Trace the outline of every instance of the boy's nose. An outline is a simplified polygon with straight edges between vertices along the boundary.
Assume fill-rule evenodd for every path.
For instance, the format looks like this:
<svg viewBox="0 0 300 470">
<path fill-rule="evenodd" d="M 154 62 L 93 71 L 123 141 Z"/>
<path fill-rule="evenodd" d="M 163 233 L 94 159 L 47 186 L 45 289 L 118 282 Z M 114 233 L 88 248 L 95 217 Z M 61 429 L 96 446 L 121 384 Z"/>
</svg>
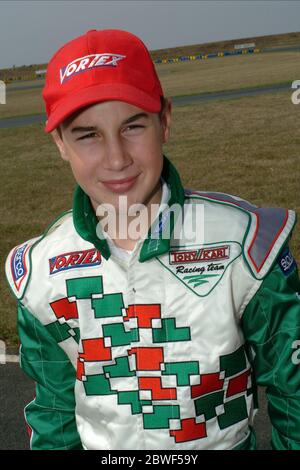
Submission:
<svg viewBox="0 0 300 470">
<path fill-rule="evenodd" d="M 105 167 L 109 170 L 120 171 L 125 168 L 132 163 L 132 159 L 127 150 L 120 140 L 121 139 L 115 139 L 107 143 L 105 151 Z"/>
</svg>

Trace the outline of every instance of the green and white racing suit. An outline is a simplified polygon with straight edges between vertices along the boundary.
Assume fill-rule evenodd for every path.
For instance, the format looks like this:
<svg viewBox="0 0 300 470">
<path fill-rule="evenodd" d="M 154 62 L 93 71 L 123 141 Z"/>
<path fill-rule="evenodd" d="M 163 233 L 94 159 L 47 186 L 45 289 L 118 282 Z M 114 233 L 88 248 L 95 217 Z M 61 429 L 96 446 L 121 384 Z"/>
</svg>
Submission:
<svg viewBox="0 0 300 470">
<path fill-rule="evenodd" d="M 127 259 L 110 252 L 108 241 L 98 236 L 98 220 L 88 197 L 79 186 L 75 189 L 73 210 L 63 214 L 42 236 L 28 241 L 14 248 L 8 256 L 6 267 L 8 281 L 18 301 L 18 329 L 21 343 L 20 354 L 21 367 L 36 383 L 36 397 L 25 409 L 26 420 L 31 429 L 31 449 L 53 449 L 150 450 L 255 449 L 255 437 L 252 427 L 256 406 L 256 383 L 266 387 L 273 430 L 272 443 L 274 449 L 300 449 L 300 305 L 297 266 L 287 246 L 295 221 L 295 213 L 284 209 L 258 208 L 236 197 L 220 193 L 193 192 L 184 190 L 175 167 L 164 157 L 163 179 L 165 200 L 181 207 L 183 224 L 175 237 L 176 218 L 172 219 L 169 208 L 162 209 L 153 224 L 151 234 L 139 241 Z M 202 213 L 199 226 L 192 227 L 197 213 Z M 168 219 L 171 231 L 168 237 L 164 237 Z"/>
</svg>

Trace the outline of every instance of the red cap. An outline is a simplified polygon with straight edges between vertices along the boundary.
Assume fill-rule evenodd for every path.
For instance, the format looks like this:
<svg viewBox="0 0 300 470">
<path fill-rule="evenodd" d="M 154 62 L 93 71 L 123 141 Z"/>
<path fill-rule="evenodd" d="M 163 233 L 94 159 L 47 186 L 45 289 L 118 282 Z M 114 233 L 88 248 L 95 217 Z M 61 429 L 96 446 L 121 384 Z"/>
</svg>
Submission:
<svg viewBox="0 0 300 470">
<path fill-rule="evenodd" d="M 110 100 L 118 100 L 126 102 L 153 113 L 159 112 L 161 107 L 160 97 L 164 95 L 150 55 L 144 43 L 137 37 L 131 33 L 119 30 L 92 30 L 69 42 L 59 49 L 49 62 L 43 94 L 48 120 L 44 131 L 50 132 L 74 112 L 81 108 L 98 102 Z"/>
</svg>

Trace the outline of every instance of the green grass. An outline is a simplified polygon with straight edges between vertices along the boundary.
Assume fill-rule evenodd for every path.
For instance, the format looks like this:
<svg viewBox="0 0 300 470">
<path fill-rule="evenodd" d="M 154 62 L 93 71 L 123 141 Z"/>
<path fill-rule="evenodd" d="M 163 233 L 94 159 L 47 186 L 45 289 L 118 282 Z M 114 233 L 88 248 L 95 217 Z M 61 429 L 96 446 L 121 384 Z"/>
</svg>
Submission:
<svg viewBox="0 0 300 470">
<path fill-rule="evenodd" d="M 34 86 L 38 86 L 42 87 L 44 85 L 45 81 L 44 77 L 43 79 L 35 79 L 31 80 L 17 81 L 9 83 L 7 85 L 8 90 L 13 90 L 14 88 L 23 87 L 23 86 L 27 87 Z"/>
<path fill-rule="evenodd" d="M 185 187 L 197 189 L 226 192 L 237 195 L 260 205 L 288 207 L 300 212 L 299 185 L 300 136 L 299 131 L 299 106 L 292 105 L 289 92 L 279 92 L 274 94 L 225 101 L 221 100 L 202 104 L 176 107 L 173 111 L 173 124 L 170 141 L 166 146 L 165 151 L 180 171 Z M 1 130 L 0 189 L 1 200 L 0 217 L 1 222 L 0 257 L 2 267 L 9 250 L 15 245 L 40 234 L 59 213 L 71 207 L 74 181 L 67 164 L 62 161 L 49 135 L 44 134 L 43 125 L 33 125 L 21 128 Z M 15 327 L 15 303 L 9 291 L 2 268 L 1 272 L 0 293 L 2 301 L 0 308 L 0 338 L 14 346 L 18 342 Z M 295 229 L 292 246 L 296 259 L 300 263 L 300 240 L 299 229 Z"/>
<path fill-rule="evenodd" d="M 282 52 L 275 55 L 271 53 L 248 55 L 232 57 L 225 57 L 216 59 L 170 64 L 160 64 L 156 66 L 164 91 L 167 96 L 174 96 L 190 94 L 197 94 L 207 92 L 226 91 L 250 87 L 258 87 L 289 82 L 300 78 L 299 66 L 300 52 Z"/>
<path fill-rule="evenodd" d="M 15 117 L 19 116 L 37 114 L 45 112 L 44 105 L 42 98 L 42 88 L 37 89 L 23 90 L 14 90 L 6 94 L 6 105 L 0 105 L 0 119 L 3 118 Z"/>
</svg>

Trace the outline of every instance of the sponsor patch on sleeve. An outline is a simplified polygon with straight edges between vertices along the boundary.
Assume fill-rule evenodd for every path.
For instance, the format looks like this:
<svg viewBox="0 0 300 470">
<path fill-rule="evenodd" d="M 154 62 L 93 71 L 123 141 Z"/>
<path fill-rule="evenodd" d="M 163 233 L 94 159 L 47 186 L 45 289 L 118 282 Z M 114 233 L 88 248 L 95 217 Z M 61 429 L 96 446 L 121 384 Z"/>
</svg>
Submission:
<svg viewBox="0 0 300 470">
<path fill-rule="evenodd" d="M 282 253 L 278 259 L 278 263 L 281 270 L 283 274 L 287 277 L 294 271 L 296 267 L 296 263 L 291 252 L 289 248 L 286 248 Z"/>
<path fill-rule="evenodd" d="M 26 255 L 28 251 L 30 245 L 27 243 L 16 247 L 13 252 L 11 258 L 11 271 L 12 277 L 16 290 L 19 291 L 26 276 L 28 272 L 28 267 L 26 261 Z"/>
</svg>

